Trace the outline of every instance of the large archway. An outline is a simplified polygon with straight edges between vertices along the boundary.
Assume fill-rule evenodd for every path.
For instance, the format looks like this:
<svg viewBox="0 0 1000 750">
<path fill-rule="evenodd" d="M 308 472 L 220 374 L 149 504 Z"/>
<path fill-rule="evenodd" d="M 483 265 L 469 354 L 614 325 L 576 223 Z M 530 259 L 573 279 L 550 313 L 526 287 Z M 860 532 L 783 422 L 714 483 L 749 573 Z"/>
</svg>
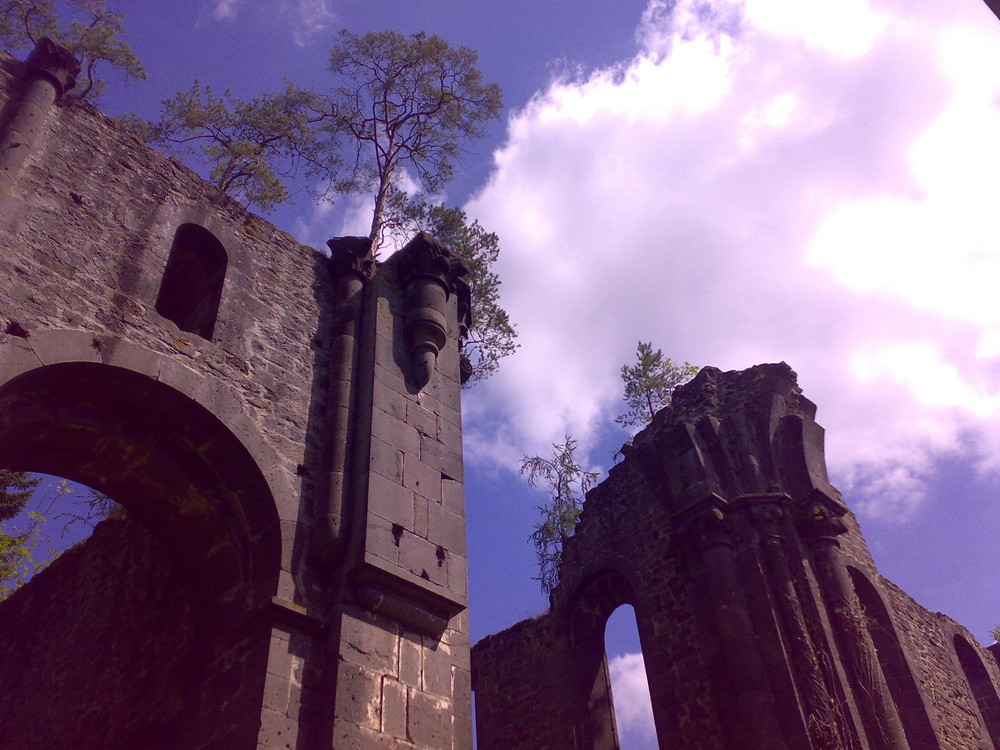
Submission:
<svg viewBox="0 0 1000 750">
<path fill-rule="evenodd" d="M 134 527 L 109 528 L 102 536 L 105 554 L 95 559 L 93 548 L 62 562 L 56 602 L 47 591 L 20 618 L 42 611 L 49 620 L 65 620 L 61 648 L 71 650 L 77 632 L 123 632 L 128 637 L 107 636 L 133 650 L 123 658 L 134 666 L 133 692 L 146 684 L 142 680 L 163 681 L 162 653 L 172 667 L 173 693 L 151 693 L 150 701 L 162 702 L 166 694 L 175 704 L 151 717 L 154 726 L 137 726 L 134 721 L 93 747 L 137 746 L 175 750 L 219 734 L 218 710 L 258 705 L 266 671 L 267 645 L 252 625 L 253 615 L 275 595 L 281 560 L 281 545 L 277 510 L 267 479 L 246 446 L 216 415 L 187 395 L 155 379 L 123 367 L 76 361 L 34 367 L 0 385 L 0 460 L 5 468 L 61 475 L 104 492 L 127 508 Z M 135 565 L 150 566 L 149 595 L 134 595 L 117 612 L 113 599 L 96 616 L 102 621 L 89 630 L 78 626 L 73 601 L 80 600 L 88 618 L 96 617 L 89 603 L 101 594 L 101 576 L 113 590 Z M 96 699 L 85 705 L 90 721 L 102 727 L 117 722 L 121 707 Z M 86 579 L 98 592 L 85 598 L 74 597 L 73 560 L 92 571 Z M 248 728 L 232 724 L 225 746 L 249 746 L 257 724 L 250 719 Z M 35 726 L 29 747 L 64 746 L 66 739 Z M 33 582 L 20 592 L 5 607 L 22 606 L 31 599 Z M 157 621 L 142 621 L 145 603 L 155 601 Z M 147 637 L 134 637 L 136 628 L 157 629 Z M 151 641 L 160 649 L 160 655 L 144 653 Z M 89 748 L 77 735 L 72 745 Z M 61 700 L 43 693 L 38 700 Z M 88 691 L 100 696 L 100 684 Z M 30 683 L 19 688 L 30 694 Z"/>
</svg>

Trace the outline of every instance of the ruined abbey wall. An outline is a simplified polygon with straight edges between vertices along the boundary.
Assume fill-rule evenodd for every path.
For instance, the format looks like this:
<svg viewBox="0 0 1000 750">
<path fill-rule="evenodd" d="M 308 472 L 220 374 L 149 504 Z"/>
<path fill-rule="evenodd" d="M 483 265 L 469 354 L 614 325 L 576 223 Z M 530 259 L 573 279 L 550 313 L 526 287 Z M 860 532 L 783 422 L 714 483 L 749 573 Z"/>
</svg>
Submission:
<svg viewBox="0 0 1000 750">
<path fill-rule="evenodd" d="M 194 640 L 190 606 L 176 591 L 184 588 L 159 541 L 143 525 L 120 520 L 108 520 L 101 523 L 88 541 L 68 550 L 0 607 L 0 658 L 4 680 L 4 721 L 0 728 L 0 747 L 53 746 L 103 750 L 167 747 L 183 707 L 184 682 Z M 52 711 L 54 694 L 74 711 Z"/>
<path fill-rule="evenodd" d="M 660 747 L 688 750 L 808 749 L 939 750 L 1000 747 L 998 662 L 964 628 L 942 614 L 929 612 L 877 573 L 855 518 L 826 478 L 822 428 L 814 421 L 815 407 L 800 393 L 791 370 L 781 363 L 728 374 L 706 367 L 626 449 L 626 458 L 588 495 L 575 535 L 567 541 L 549 612 L 481 640 L 472 650 L 479 748 L 612 750 L 618 743 L 604 652 L 604 624 L 622 603 L 634 606 Z"/>
<path fill-rule="evenodd" d="M 163 576 L 150 566 L 147 586 L 171 576 L 148 613 L 189 622 L 191 646 L 176 645 L 184 664 L 162 663 L 175 679 L 144 668 L 143 638 L 156 638 L 155 626 L 117 635 L 135 696 L 154 695 L 153 681 L 162 682 L 164 705 L 110 722 L 107 747 L 156 735 L 165 748 L 471 748 L 471 718 L 461 435 L 459 342 L 469 312 L 463 267 L 431 238 L 421 236 L 393 258 L 375 261 L 363 239 L 345 238 L 326 257 L 269 225 L 177 162 L 149 149 L 121 125 L 66 95 L 73 61 L 54 45 L 41 44 L 28 63 L 0 60 L 0 467 L 57 474 L 92 486 L 118 500 L 163 550 Z M 102 545 L 107 529 L 0 607 L 0 640 L 26 645 L 35 610 L 78 584 L 44 640 L 69 644 L 59 680 L 29 709 L 6 694 L 24 671 L 18 660 L 0 660 L 0 720 L 10 744 L 28 748 L 65 746 L 73 728 L 43 721 L 38 711 L 52 703 L 95 718 L 115 716 L 119 688 L 100 689 L 111 672 L 96 670 L 88 697 L 69 684 L 88 670 L 92 651 L 71 644 L 104 628 L 129 629 L 129 619 L 94 615 L 101 597 L 143 602 L 141 566 L 90 595 L 94 570 L 115 564 Z"/>
</svg>

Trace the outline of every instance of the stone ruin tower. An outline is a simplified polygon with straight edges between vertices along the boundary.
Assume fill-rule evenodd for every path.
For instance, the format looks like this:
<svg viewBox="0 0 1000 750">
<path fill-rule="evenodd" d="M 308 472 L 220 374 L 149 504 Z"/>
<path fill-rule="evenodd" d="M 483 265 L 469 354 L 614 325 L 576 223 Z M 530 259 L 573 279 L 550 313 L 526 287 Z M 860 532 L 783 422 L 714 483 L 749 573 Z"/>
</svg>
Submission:
<svg viewBox="0 0 1000 750">
<path fill-rule="evenodd" d="M 788 365 L 775 363 L 728 374 L 709 367 L 675 393 L 672 404 L 635 438 L 623 461 L 588 495 L 576 533 L 565 545 L 559 585 L 552 591 L 550 611 L 481 640 L 472 651 L 479 750 L 614 750 L 618 745 L 604 646 L 604 627 L 610 613 L 625 602 L 634 606 L 660 748 L 674 750 L 1000 750 L 1000 670 L 994 656 L 951 618 L 927 611 L 877 572 L 855 519 L 826 475 L 822 429 L 814 420 L 815 406 L 803 396 Z"/>
<path fill-rule="evenodd" d="M 460 399 L 460 341 L 469 312 L 465 268 L 424 234 L 383 263 L 373 259 L 363 238 L 332 240 L 330 259 L 302 246 L 86 105 L 63 106 L 79 65 L 47 40 L 23 64 L 3 55 L 0 69 L 0 468 L 58 474 L 105 492 L 126 507 L 125 519 L 106 520 L 86 543 L 69 551 L 0 606 L 0 748 L 95 750 L 170 750 L 471 748 L 472 741 Z"/>
</svg>

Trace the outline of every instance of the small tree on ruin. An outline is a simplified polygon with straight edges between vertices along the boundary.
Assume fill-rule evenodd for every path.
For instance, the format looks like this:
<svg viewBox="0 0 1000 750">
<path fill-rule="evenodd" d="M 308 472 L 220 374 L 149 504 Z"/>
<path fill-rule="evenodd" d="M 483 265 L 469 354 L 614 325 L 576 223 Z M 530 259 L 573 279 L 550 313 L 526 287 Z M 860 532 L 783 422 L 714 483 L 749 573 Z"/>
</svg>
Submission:
<svg viewBox="0 0 1000 750">
<path fill-rule="evenodd" d="M 585 495 L 597 480 L 598 473 L 584 471 L 575 456 L 577 442 L 567 434 L 562 444 L 554 444 L 552 459 L 539 456 L 523 456 L 520 472 L 532 487 L 543 485 L 550 494 L 550 501 L 537 507 L 542 515 L 530 537 L 536 551 L 539 569 L 538 580 L 544 592 L 549 595 L 559 581 L 559 569 L 565 542 L 573 534 L 581 512 Z"/>
<path fill-rule="evenodd" d="M 309 113 L 308 105 L 316 96 L 287 83 L 283 91 L 246 100 L 235 97 L 227 90 L 221 97 L 196 81 L 189 89 L 163 101 L 159 122 L 149 122 L 130 115 L 119 119 L 147 142 L 177 156 L 194 158 L 208 168 L 208 179 L 236 199 L 266 211 L 289 199 L 288 180 L 301 170 L 307 174 L 330 174 L 336 171 L 338 160 L 336 155 L 321 149 Z"/>
</svg>

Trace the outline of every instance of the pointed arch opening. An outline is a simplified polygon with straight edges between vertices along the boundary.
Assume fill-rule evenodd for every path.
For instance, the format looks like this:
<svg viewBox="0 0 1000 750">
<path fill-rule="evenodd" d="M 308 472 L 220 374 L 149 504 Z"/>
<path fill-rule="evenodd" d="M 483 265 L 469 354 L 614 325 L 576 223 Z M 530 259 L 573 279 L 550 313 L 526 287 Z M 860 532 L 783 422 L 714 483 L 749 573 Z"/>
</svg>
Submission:
<svg viewBox="0 0 1000 750">
<path fill-rule="evenodd" d="M 614 717 L 621 750 L 657 750 L 658 746 L 644 658 L 642 650 L 634 607 L 630 604 L 622 604 L 610 615 L 605 627 L 605 652 L 607 656 Z"/>
<path fill-rule="evenodd" d="M 186 223 L 180 225 L 175 233 L 154 308 L 160 315 L 172 321 L 182 330 L 209 340 L 213 337 L 228 264 L 228 255 L 221 241 L 211 232 L 198 224 Z"/>
<path fill-rule="evenodd" d="M 940 750 L 940 745 L 922 696 L 888 610 L 879 592 L 866 575 L 850 565 L 848 568 L 856 594 L 863 609 L 868 630 L 876 651 L 877 658 L 902 724 L 906 738 L 911 746 L 933 750 Z"/>
<path fill-rule="evenodd" d="M 960 665 L 971 689 L 984 728 L 991 741 L 994 748 L 1000 748 L 1000 698 L 985 666 L 976 650 L 963 636 L 956 634 L 954 638 L 955 651 Z"/>
<path fill-rule="evenodd" d="M 638 678 L 644 682 L 648 701 L 648 688 L 638 635 L 637 616 L 634 609 L 636 599 L 633 587 L 629 579 L 618 571 L 610 570 L 590 576 L 577 591 L 572 607 L 570 632 L 575 662 L 574 682 L 578 690 L 577 697 L 581 710 L 574 713 L 579 719 L 574 731 L 575 747 L 581 750 L 639 750 L 641 746 L 634 744 L 634 735 L 630 732 L 626 738 L 628 745 L 623 745 L 620 734 L 621 722 L 617 713 L 606 641 L 608 623 L 614 618 L 612 628 L 620 628 L 622 619 L 634 632 L 634 644 L 638 646 L 638 657 L 620 661 L 615 665 L 620 674 L 628 672 L 628 678 L 634 683 Z M 654 729 L 653 738 L 644 740 L 652 747 L 658 747 Z M 627 689 L 621 682 L 622 700 Z M 642 666 L 639 677 L 636 662 Z"/>
</svg>

